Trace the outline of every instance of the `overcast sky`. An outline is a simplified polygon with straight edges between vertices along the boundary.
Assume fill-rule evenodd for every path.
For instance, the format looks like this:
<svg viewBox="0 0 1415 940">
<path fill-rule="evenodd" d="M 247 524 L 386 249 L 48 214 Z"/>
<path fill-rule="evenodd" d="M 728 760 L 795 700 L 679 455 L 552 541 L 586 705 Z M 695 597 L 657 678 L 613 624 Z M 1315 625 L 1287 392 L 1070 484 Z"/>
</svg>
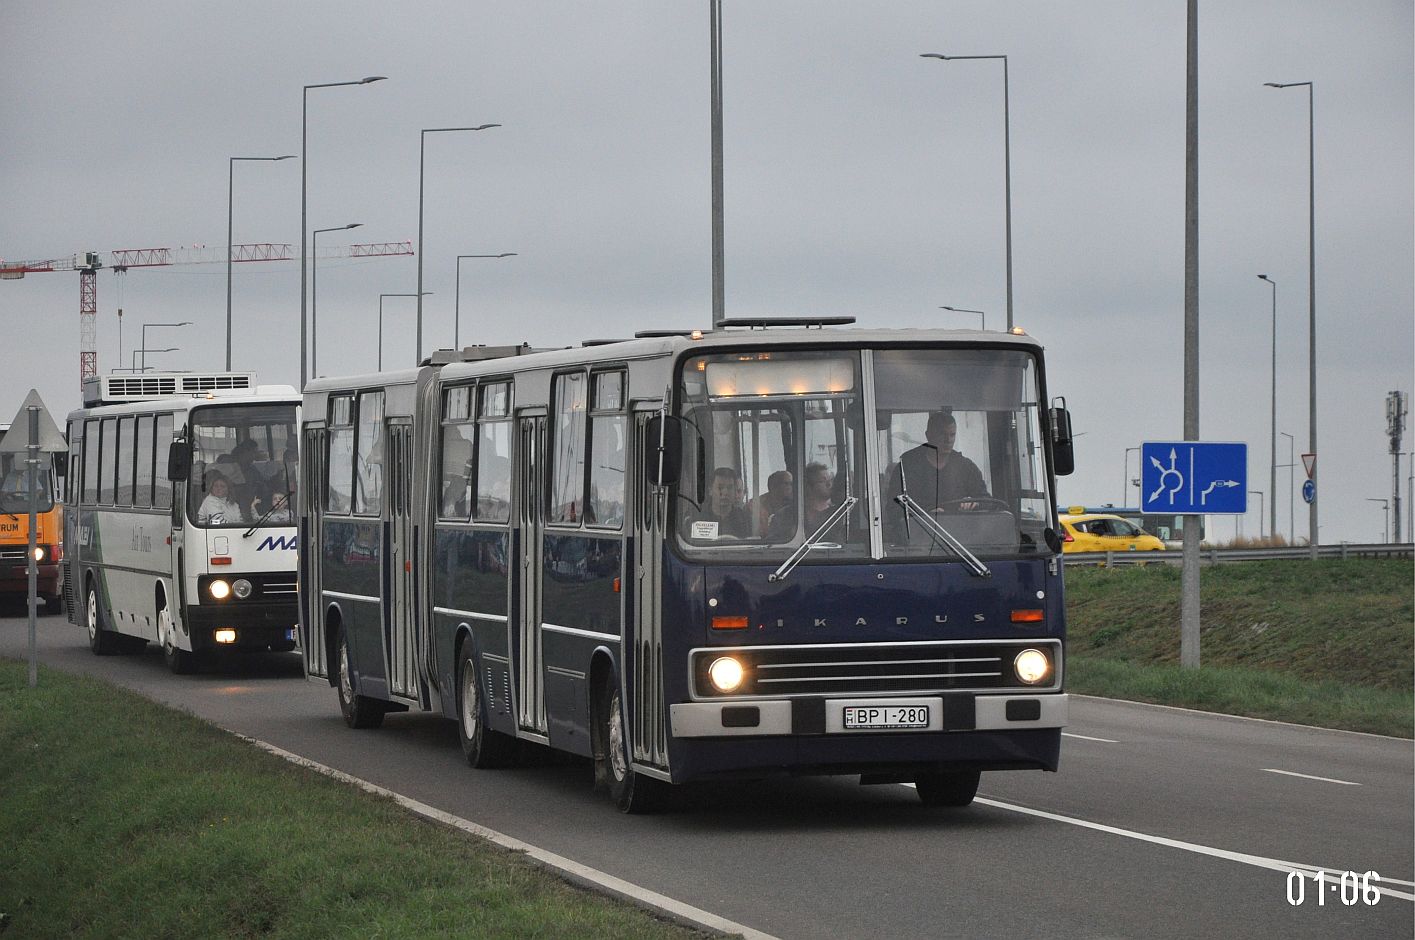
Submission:
<svg viewBox="0 0 1415 940">
<path fill-rule="evenodd" d="M 513 258 L 462 263 L 461 342 L 553 344 L 710 323 L 709 2 L 578 3 L 72 2 L 4 0 L 0 48 L 0 258 L 13 261 L 145 247 L 225 246 L 228 157 L 300 153 L 302 85 L 386 75 L 384 83 L 309 92 L 308 195 L 310 228 L 363 223 L 356 232 L 321 235 L 320 247 L 417 238 L 419 129 L 497 123 L 490 131 L 428 136 L 425 180 L 424 349 L 452 345 L 456 254 L 519 253 Z M 942 305 L 985 310 L 989 329 L 1003 326 L 1006 301 L 1001 63 L 921 60 L 921 52 L 1009 56 L 1015 320 L 1046 345 L 1052 393 L 1067 396 L 1079 437 L 1076 474 L 1059 482 L 1062 503 L 1120 502 L 1126 447 L 1182 437 L 1185 5 L 1182 1 L 724 2 L 726 301 L 729 316 L 853 315 L 865 327 L 970 326 L 978 318 L 937 309 Z M 1200 3 L 1201 438 L 1249 443 L 1249 489 L 1268 490 L 1272 294 L 1257 273 L 1277 280 L 1277 426 L 1308 450 L 1308 121 L 1305 89 L 1269 90 L 1262 83 L 1314 80 L 1321 541 L 1378 541 L 1393 477 L 1383 407 L 1388 390 L 1410 391 L 1415 354 L 1412 219 L 1412 6 L 1409 0 L 1332 2 L 1237 0 Z M 150 365 L 209 370 L 224 365 L 225 265 L 212 263 L 99 274 L 99 371 L 129 365 L 141 324 L 193 320 L 192 327 L 149 329 Z M 36 386 L 58 418 L 78 402 L 79 276 L 68 271 L 0 281 L 0 421 Z M 376 365 L 379 294 L 416 290 L 416 259 L 403 257 L 319 265 L 319 374 L 366 372 Z M 268 382 L 298 383 L 299 266 L 290 261 L 236 266 L 234 365 Z M 300 242 L 300 164 L 236 163 L 234 242 Z M 413 300 L 386 301 L 385 366 L 413 363 Z M 1289 531 L 1287 469 L 1278 471 L 1279 530 Z M 1229 538 L 1237 524 L 1225 517 L 1210 532 Z M 1256 497 L 1243 531 L 1260 529 Z M 1297 532 L 1308 531 L 1299 494 Z"/>
</svg>

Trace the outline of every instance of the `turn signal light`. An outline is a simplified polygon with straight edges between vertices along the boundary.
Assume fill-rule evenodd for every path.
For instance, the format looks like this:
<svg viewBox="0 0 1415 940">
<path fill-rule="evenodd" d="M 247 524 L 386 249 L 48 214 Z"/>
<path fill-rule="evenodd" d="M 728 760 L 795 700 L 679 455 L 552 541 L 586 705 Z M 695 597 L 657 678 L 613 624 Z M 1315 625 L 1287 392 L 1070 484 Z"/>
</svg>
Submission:
<svg viewBox="0 0 1415 940">
<path fill-rule="evenodd" d="M 748 629 L 749 624 L 748 617 L 713 617 L 710 622 L 712 629 L 723 630 Z"/>
<path fill-rule="evenodd" d="M 1011 622 L 1016 623 L 1027 623 L 1042 622 L 1044 619 L 1043 611 L 1039 609 L 1017 609 L 1011 611 Z"/>
<path fill-rule="evenodd" d="M 210 564 L 213 566 L 228 566 L 232 564 L 232 559 L 228 556 L 226 557 L 210 557 Z"/>
</svg>

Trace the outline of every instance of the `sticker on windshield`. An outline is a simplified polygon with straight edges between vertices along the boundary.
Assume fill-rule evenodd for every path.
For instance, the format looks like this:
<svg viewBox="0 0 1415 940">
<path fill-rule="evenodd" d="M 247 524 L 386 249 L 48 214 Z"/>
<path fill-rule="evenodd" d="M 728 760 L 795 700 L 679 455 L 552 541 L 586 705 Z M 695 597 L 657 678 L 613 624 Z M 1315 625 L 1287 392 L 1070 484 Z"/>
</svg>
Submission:
<svg viewBox="0 0 1415 940">
<path fill-rule="evenodd" d="M 691 538 L 697 540 L 717 540 L 719 531 L 719 523 L 716 521 L 693 521 L 691 528 Z"/>
</svg>

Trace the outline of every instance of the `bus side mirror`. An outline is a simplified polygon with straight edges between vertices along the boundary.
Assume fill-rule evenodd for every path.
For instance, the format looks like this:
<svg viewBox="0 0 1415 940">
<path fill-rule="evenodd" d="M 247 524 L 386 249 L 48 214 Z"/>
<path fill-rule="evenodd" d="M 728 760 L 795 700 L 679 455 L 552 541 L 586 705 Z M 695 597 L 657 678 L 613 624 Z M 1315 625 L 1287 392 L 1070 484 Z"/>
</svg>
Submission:
<svg viewBox="0 0 1415 940">
<path fill-rule="evenodd" d="M 169 448 L 167 476 L 170 481 L 177 482 L 182 482 L 189 479 L 192 460 L 191 450 L 185 441 L 173 441 Z"/>
<path fill-rule="evenodd" d="M 678 418 L 658 415 L 650 419 L 646 426 L 644 441 L 644 471 L 646 479 L 655 486 L 667 486 L 677 482 L 681 473 L 682 463 L 681 443 L 682 439 L 681 426 Z"/>
<path fill-rule="evenodd" d="M 57 477 L 62 480 L 66 478 L 67 472 L 67 454 L 59 454 L 54 457 L 53 464 L 54 472 Z"/>
<path fill-rule="evenodd" d="M 1050 418 L 1052 437 L 1053 461 L 1055 475 L 1060 476 L 1069 475 L 1074 472 L 1074 460 L 1073 437 L 1069 413 L 1065 406 L 1064 398 L 1056 398 L 1061 404 L 1050 409 Z"/>
</svg>

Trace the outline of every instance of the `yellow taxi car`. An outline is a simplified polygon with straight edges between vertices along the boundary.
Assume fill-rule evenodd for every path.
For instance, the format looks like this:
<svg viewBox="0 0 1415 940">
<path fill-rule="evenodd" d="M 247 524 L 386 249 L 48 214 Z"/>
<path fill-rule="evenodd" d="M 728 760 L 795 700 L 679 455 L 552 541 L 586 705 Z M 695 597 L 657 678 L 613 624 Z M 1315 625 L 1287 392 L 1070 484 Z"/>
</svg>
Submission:
<svg viewBox="0 0 1415 940">
<path fill-rule="evenodd" d="M 1072 553 L 1116 551 L 1164 551 L 1166 546 L 1160 539 L 1146 532 L 1133 522 L 1116 514 L 1086 513 L 1066 513 L 1059 516 L 1062 529 L 1063 553 Z"/>
</svg>

